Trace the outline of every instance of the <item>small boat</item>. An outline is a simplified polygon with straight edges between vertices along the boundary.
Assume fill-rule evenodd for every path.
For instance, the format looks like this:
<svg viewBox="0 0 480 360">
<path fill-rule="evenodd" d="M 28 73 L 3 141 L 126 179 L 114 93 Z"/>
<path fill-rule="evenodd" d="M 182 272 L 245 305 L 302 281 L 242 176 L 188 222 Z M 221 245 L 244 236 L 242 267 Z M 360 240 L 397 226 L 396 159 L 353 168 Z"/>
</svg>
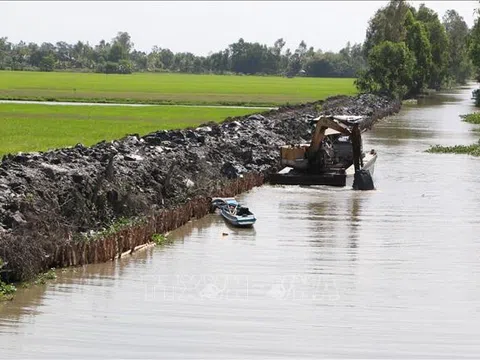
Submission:
<svg viewBox="0 0 480 360">
<path fill-rule="evenodd" d="M 248 207 L 243 206 L 239 204 L 235 198 L 213 198 L 212 201 L 212 207 L 214 211 L 217 207 L 220 211 L 220 213 L 224 219 L 234 226 L 241 227 L 251 227 L 256 222 L 256 218 L 254 214 L 250 211 Z"/>
</svg>

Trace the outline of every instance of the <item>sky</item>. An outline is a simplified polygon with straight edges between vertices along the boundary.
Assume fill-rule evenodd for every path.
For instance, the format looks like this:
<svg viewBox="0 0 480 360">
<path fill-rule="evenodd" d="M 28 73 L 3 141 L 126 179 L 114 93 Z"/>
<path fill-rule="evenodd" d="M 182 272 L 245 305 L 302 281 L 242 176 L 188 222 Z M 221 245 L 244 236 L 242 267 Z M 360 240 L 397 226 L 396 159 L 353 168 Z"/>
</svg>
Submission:
<svg viewBox="0 0 480 360">
<path fill-rule="evenodd" d="M 20 41 L 41 43 L 63 41 L 74 43 L 80 40 L 94 45 L 103 39 L 109 41 L 120 31 L 128 31 L 137 50 L 150 51 L 154 45 L 177 52 L 188 51 L 200 56 L 223 49 L 242 38 L 247 41 L 271 45 L 280 37 L 286 41 L 286 48 L 295 49 L 303 39 L 309 46 L 326 51 L 339 51 L 349 40 L 352 44 L 363 42 L 368 22 L 377 9 L 385 5 L 388 1 L 231 1 L 131 1 L 87 1 L 83 2 L 65 1 L 20 1 L 0 2 L 0 37 L 8 37 L 9 41 L 16 43 Z M 447 9 L 455 9 L 471 27 L 474 21 L 474 10 L 478 5 L 478 1 L 422 1 L 442 17 Z M 420 1 L 408 1 L 418 8 Z"/>
</svg>

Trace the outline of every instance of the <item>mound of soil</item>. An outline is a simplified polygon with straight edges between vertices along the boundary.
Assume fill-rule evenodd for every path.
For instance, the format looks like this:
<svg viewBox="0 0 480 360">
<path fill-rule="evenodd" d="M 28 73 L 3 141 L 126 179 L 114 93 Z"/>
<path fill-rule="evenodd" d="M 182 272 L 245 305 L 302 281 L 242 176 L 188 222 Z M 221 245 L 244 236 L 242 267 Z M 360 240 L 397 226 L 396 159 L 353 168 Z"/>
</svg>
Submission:
<svg viewBox="0 0 480 360">
<path fill-rule="evenodd" d="M 208 123 L 194 129 L 159 131 L 143 136 L 133 134 L 117 141 L 101 142 L 91 147 L 80 145 L 46 152 L 12 154 L 4 156 L 0 168 L 0 257 L 5 264 L 4 268 L 14 272 L 17 278 L 25 278 L 40 271 L 55 247 L 75 240 L 75 234 L 101 229 L 120 219 L 142 216 L 163 208 L 172 207 L 197 195 L 213 196 L 229 180 L 250 172 L 270 173 L 276 171 L 279 158 L 279 146 L 291 143 L 309 142 L 311 134 L 311 126 L 308 121 L 322 113 L 366 115 L 372 120 L 399 111 L 400 103 L 371 95 L 362 95 L 355 97 L 338 96 L 321 102 L 285 107 L 259 114 L 227 119 L 221 124 Z"/>
</svg>

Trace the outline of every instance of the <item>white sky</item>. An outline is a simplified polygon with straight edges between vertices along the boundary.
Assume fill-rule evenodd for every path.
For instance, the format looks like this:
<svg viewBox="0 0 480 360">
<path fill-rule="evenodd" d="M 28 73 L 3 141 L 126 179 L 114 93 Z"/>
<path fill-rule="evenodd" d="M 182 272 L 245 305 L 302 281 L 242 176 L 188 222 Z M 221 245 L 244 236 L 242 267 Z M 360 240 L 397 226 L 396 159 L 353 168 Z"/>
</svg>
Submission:
<svg viewBox="0 0 480 360">
<path fill-rule="evenodd" d="M 81 40 L 96 44 L 102 39 L 109 41 L 120 31 L 128 31 L 137 50 L 150 51 L 154 45 L 176 51 L 189 51 L 198 55 L 206 55 L 211 51 L 221 50 L 242 37 L 247 41 L 258 42 L 271 45 L 282 36 L 293 51 L 302 40 L 316 49 L 338 51 L 348 42 L 363 42 L 368 21 L 378 8 L 385 5 L 388 1 L 247 1 L 175 1 L 170 2 L 112 1 L 89 1 L 85 2 L 61 1 L 12 1 L 0 3 L 0 36 L 6 36 L 15 43 L 21 40 L 38 43 L 64 41 L 71 43 Z M 446 10 L 454 8 L 471 27 L 475 18 L 473 12 L 478 5 L 478 1 L 423 1 L 442 17 Z M 418 8 L 420 1 L 409 1 Z"/>
</svg>

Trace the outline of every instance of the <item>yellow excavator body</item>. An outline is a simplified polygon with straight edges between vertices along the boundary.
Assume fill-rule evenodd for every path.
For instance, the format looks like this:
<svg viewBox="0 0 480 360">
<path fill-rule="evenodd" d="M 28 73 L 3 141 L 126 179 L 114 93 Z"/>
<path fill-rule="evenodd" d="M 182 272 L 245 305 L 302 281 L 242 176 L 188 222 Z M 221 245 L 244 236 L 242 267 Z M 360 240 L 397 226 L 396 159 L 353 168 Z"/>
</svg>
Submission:
<svg viewBox="0 0 480 360">
<path fill-rule="evenodd" d="M 309 154 L 314 154 L 319 150 L 324 137 L 333 134 L 337 134 L 350 135 L 351 133 L 350 129 L 345 125 L 337 121 L 332 117 L 323 116 L 316 119 L 317 121 L 310 144 L 301 144 L 281 146 L 280 151 L 281 165 L 303 170 L 307 169 L 309 165 L 309 161 L 308 160 Z"/>
</svg>

